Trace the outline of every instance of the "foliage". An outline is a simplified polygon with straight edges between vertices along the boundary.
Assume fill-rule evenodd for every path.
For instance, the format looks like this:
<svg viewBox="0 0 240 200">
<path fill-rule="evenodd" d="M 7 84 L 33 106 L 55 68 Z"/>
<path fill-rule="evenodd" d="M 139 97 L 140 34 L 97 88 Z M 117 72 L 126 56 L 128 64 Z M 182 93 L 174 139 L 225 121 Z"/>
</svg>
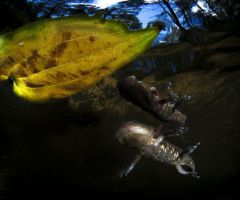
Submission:
<svg viewBox="0 0 240 200">
<path fill-rule="evenodd" d="M 134 59 L 150 46 L 158 34 L 158 28 L 150 28 L 145 30 L 135 31 L 129 31 L 124 25 L 108 20 L 102 20 L 95 18 L 64 18 L 55 20 L 51 19 L 36 22 L 22 27 L 11 33 L 6 34 L 0 37 L 0 79 L 5 80 L 10 78 L 14 80 L 14 90 L 16 94 L 32 101 L 40 101 L 52 98 L 59 98 L 68 96 L 86 88 L 114 71 Z"/>
</svg>

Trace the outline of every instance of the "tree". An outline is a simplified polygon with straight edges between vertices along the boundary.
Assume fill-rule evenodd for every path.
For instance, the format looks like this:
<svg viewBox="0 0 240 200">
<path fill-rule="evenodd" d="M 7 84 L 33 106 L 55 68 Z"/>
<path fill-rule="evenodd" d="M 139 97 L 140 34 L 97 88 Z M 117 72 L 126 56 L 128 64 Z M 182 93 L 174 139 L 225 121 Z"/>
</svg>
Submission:
<svg viewBox="0 0 240 200">
<path fill-rule="evenodd" d="M 177 16 L 167 0 L 162 0 L 162 1 L 166 6 L 171 14 L 172 17 L 176 25 L 178 26 L 182 33 L 184 33 L 186 30 L 185 29 L 181 24 Z"/>
</svg>

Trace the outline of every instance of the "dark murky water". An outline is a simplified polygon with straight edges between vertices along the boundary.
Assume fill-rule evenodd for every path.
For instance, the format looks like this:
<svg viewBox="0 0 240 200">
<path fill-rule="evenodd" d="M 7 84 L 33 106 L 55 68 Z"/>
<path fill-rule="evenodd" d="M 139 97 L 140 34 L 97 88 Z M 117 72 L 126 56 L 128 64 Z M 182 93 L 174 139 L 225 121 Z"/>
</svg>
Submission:
<svg viewBox="0 0 240 200">
<path fill-rule="evenodd" d="M 203 32 L 193 32 L 189 35 L 188 42 L 183 42 L 179 45 L 165 45 L 149 51 L 132 63 L 103 81 L 83 94 L 77 94 L 70 98 L 38 104 L 29 103 L 14 95 L 11 84 L 7 82 L 0 82 L 0 199 L 7 198 L 18 199 L 19 194 L 33 194 L 32 199 L 36 199 L 41 194 L 46 198 L 46 193 L 61 195 L 66 194 L 67 200 L 71 195 L 87 193 L 90 197 L 95 191 L 106 194 L 117 192 L 127 198 L 130 194 L 143 197 L 166 198 L 170 197 L 196 199 L 238 199 L 239 193 L 238 183 L 240 172 L 240 89 L 239 52 L 240 42 L 238 33 L 232 37 L 229 33 L 221 32 L 210 34 Z M 165 81 L 173 81 L 175 91 L 181 94 L 190 94 L 193 100 L 180 109 L 187 114 L 187 125 L 190 131 L 183 136 L 176 138 L 171 138 L 171 142 L 183 148 L 201 142 L 201 146 L 193 154 L 197 172 L 201 176 L 200 180 L 178 174 L 175 167 L 145 159 L 141 160 L 132 173 L 121 179 L 118 174 L 135 157 L 135 152 L 119 144 L 115 136 L 115 132 L 123 121 L 134 120 L 157 127 L 160 122 L 147 113 L 120 98 L 114 84 L 118 79 L 132 74 L 154 86 L 158 87 Z M 143 24 L 150 19 L 164 21 L 166 26 L 159 36 L 160 41 L 176 42 L 179 38 L 179 34 L 169 16 L 157 15 L 152 18 L 155 11 L 146 4 L 139 13 L 136 8 L 128 11 L 141 18 Z M 193 24 L 200 25 L 198 15 L 192 15 Z M 62 16 L 62 9 L 57 14 L 53 13 L 50 17 Z M 186 23 L 180 14 L 181 22 L 187 29 Z M 122 6 L 123 11 L 129 7 Z M 15 18 L 12 22 L 15 28 Z M 176 6 L 172 5 L 176 12 Z M 66 16 L 70 14 L 63 12 Z"/>
<path fill-rule="evenodd" d="M 129 176 L 121 179 L 117 174 L 134 158 L 135 152 L 119 144 L 114 134 L 122 121 L 135 120 L 158 127 L 159 121 L 138 108 L 120 98 L 114 88 L 112 88 L 114 100 L 106 106 L 107 99 L 100 107 L 99 111 L 95 111 L 86 106 L 70 109 L 68 99 L 54 101 L 42 104 L 34 104 L 26 102 L 15 96 L 11 90 L 11 86 L 8 82 L 1 83 L 0 104 L 1 116 L 0 114 L 1 134 L 0 156 L 1 161 L 0 188 L 1 192 L 29 192 L 33 191 L 64 192 L 76 193 L 86 191 L 115 192 L 133 192 L 137 194 L 171 196 L 208 198 L 229 197 L 238 194 L 236 182 L 239 176 L 240 159 L 239 154 L 240 149 L 239 122 L 240 101 L 239 84 L 240 72 L 223 72 L 209 77 L 210 72 L 203 72 L 200 78 L 193 77 L 196 83 L 190 80 L 191 85 L 182 79 L 182 87 L 176 79 L 174 83 L 184 91 L 185 90 L 193 95 L 193 101 L 181 108 L 188 116 L 187 126 L 191 129 L 187 134 L 178 138 L 172 138 L 171 141 L 182 147 L 187 147 L 200 141 L 203 145 L 192 155 L 196 163 L 196 168 L 201 177 L 199 180 L 178 174 L 174 167 L 155 162 L 151 160 L 143 159 Z M 217 86 L 212 83 L 221 79 Z M 195 88 L 194 84 L 199 84 L 199 90 Z M 155 79 L 156 85 L 160 83 Z M 105 92 L 111 90 L 107 88 Z"/>
</svg>

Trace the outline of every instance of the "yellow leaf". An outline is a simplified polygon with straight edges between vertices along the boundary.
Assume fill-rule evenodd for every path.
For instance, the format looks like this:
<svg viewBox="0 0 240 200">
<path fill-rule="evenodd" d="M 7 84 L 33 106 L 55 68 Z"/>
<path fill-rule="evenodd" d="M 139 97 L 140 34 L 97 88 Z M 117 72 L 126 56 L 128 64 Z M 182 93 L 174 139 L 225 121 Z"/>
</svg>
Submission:
<svg viewBox="0 0 240 200">
<path fill-rule="evenodd" d="M 51 19 L 40 21 L 24 26 L 13 32 L 0 36 L 0 80 L 5 80 L 10 77 L 14 78 L 14 92 L 18 95 L 30 101 L 42 101 L 51 98 L 60 98 L 68 96 L 80 91 L 88 87 L 134 59 L 150 46 L 157 35 L 159 31 L 156 27 L 138 31 L 129 31 L 122 25 L 116 22 L 110 21 L 103 21 L 99 19 L 91 18 L 64 18 L 60 19 Z"/>
</svg>

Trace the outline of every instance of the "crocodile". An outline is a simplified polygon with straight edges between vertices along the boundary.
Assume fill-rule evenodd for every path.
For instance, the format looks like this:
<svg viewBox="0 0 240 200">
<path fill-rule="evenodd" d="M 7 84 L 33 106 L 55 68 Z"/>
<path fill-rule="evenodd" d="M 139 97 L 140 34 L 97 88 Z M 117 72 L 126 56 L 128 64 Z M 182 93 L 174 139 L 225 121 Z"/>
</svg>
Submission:
<svg viewBox="0 0 240 200">
<path fill-rule="evenodd" d="M 170 90 L 169 94 L 169 98 L 164 99 L 160 97 L 160 93 L 155 87 L 151 87 L 146 83 L 142 81 L 137 80 L 136 76 L 129 76 L 117 82 L 117 86 L 120 96 L 138 106 L 144 110 L 150 113 L 155 117 L 165 122 L 166 122 L 178 125 L 185 125 L 186 119 L 187 119 L 186 115 L 182 113 L 176 108 L 184 101 L 188 101 L 191 97 L 186 95 L 180 96 Z M 171 86 L 169 84 L 168 88 Z"/>
<path fill-rule="evenodd" d="M 134 121 L 127 121 L 129 122 L 124 122 L 116 133 L 116 137 L 120 143 L 134 149 L 138 152 L 132 163 L 122 172 L 121 172 L 120 176 L 126 176 L 130 173 L 141 158 L 145 157 L 171 165 L 175 165 L 177 170 L 181 174 L 186 175 L 190 175 L 194 177 L 199 178 L 198 174 L 195 170 L 195 165 L 193 160 L 190 154 L 201 144 L 199 143 L 189 147 L 184 150 L 167 141 L 166 139 L 167 137 L 180 135 L 184 133 L 184 129 L 182 128 L 174 130 L 162 131 L 161 127 L 156 129 L 156 128 Z"/>
</svg>

